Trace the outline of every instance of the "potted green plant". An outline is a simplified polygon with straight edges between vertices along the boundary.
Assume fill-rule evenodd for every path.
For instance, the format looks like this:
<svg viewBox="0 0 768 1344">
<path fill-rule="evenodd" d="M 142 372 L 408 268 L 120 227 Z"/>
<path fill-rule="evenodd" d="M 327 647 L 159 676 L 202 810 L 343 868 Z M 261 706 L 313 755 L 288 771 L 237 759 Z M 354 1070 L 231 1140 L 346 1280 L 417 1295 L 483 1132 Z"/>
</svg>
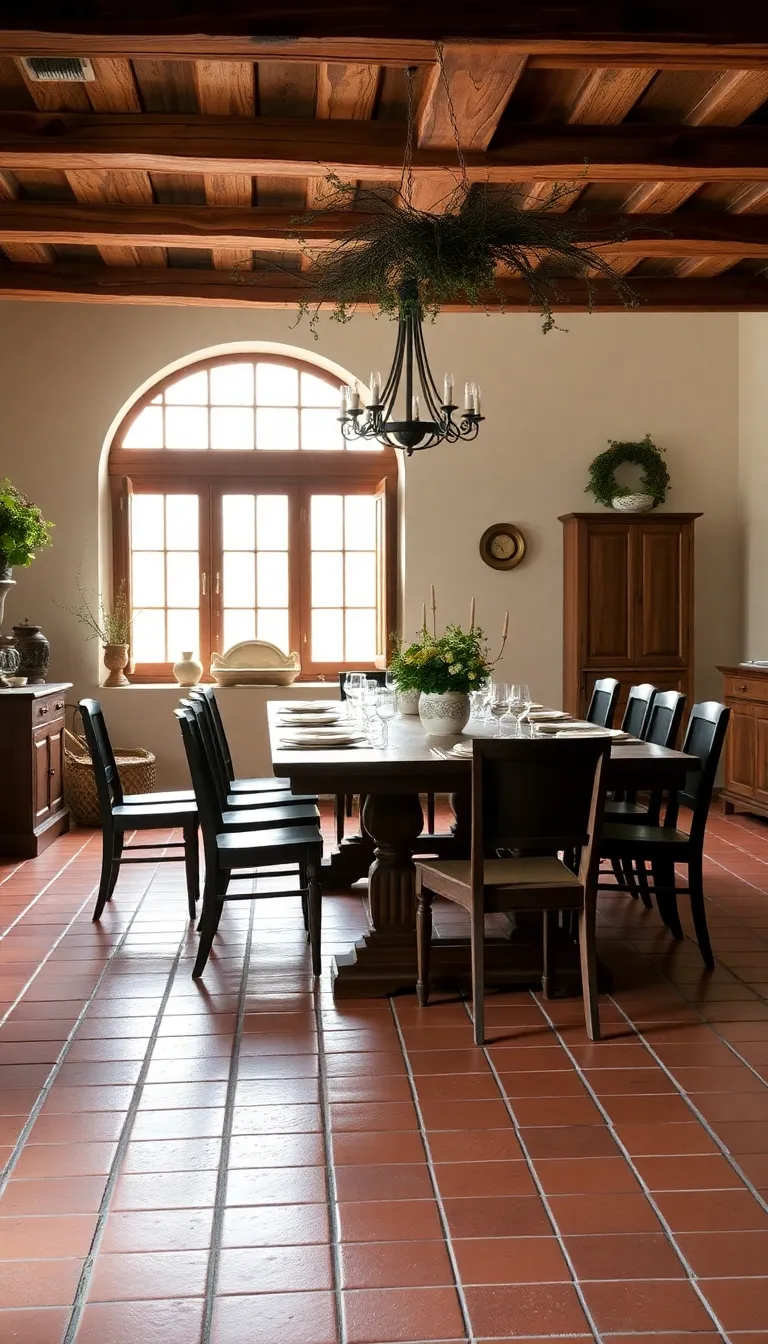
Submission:
<svg viewBox="0 0 768 1344">
<path fill-rule="evenodd" d="M 103 646 L 105 666 L 110 674 L 103 684 L 108 687 L 121 687 L 130 684 L 123 671 L 129 662 L 130 633 L 136 613 L 131 612 L 125 582 L 121 582 L 117 589 L 112 609 L 107 611 L 102 598 L 98 598 L 95 608 L 84 589 L 79 572 L 76 581 L 81 600 L 77 606 L 64 608 L 91 632 L 88 638 L 98 638 Z"/>
<path fill-rule="evenodd" d="M 6 478 L 0 481 L 0 626 L 2 622 L 6 594 L 14 582 L 12 572 L 14 567 L 28 567 L 40 549 L 51 544 L 50 528 L 54 525 L 45 520 L 39 507 L 32 502 Z"/>
<path fill-rule="evenodd" d="M 431 736 L 444 736 L 460 733 L 470 719 L 469 693 L 482 687 L 490 677 L 493 663 L 489 661 L 488 649 L 483 630 L 474 624 L 474 604 L 469 630 L 457 625 L 448 625 L 441 636 L 436 636 L 434 597 L 433 593 L 433 633 L 427 630 L 425 608 L 422 615 L 422 627 L 416 641 L 407 645 L 396 637 L 389 669 L 393 675 L 399 698 L 411 692 L 419 692 L 418 711 L 426 733 Z M 502 652 L 506 641 L 506 620 L 502 643 Z"/>
</svg>

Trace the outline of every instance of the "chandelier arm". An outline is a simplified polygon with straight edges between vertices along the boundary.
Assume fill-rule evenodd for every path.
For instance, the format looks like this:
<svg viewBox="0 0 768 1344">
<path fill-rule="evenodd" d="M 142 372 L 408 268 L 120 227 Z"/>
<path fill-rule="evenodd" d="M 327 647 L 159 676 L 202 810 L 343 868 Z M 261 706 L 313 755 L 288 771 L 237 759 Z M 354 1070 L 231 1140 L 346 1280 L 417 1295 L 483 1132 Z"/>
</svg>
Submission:
<svg viewBox="0 0 768 1344">
<path fill-rule="evenodd" d="M 428 363 L 422 334 L 419 329 L 416 345 L 416 358 L 422 390 L 427 409 L 431 418 L 440 426 L 444 423 L 445 419 L 431 372 Z"/>
<path fill-rule="evenodd" d="M 398 320 L 398 333 L 392 365 L 384 388 L 381 394 L 381 403 L 383 407 L 382 417 L 385 421 L 392 417 L 401 375 L 405 343 L 405 331 L 403 319 Z"/>
</svg>

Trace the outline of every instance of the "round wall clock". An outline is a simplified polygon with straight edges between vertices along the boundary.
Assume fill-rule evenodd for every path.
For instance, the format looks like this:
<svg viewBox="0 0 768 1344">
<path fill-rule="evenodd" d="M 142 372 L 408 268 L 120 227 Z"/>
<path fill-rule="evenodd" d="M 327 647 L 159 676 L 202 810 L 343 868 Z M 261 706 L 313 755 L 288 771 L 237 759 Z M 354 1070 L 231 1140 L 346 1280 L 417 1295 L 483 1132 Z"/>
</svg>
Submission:
<svg viewBox="0 0 768 1344">
<path fill-rule="evenodd" d="M 479 548 L 482 559 L 491 567 L 501 570 L 507 570 L 516 567 L 523 559 L 526 547 L 525 540 L 519 528 L 509 523 L 498 523 L 487 528 L 480 539 Z"/>
</svg>

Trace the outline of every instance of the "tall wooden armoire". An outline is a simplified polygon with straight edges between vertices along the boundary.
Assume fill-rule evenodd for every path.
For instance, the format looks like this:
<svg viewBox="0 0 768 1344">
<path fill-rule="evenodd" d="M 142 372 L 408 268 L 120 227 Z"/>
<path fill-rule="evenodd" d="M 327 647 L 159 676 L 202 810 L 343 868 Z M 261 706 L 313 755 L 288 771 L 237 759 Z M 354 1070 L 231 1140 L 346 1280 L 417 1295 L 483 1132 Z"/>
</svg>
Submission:
<svg viewBox="0 0 768 1344">
<path fill-rule="evenodd" d="M 630 684 L 651 682 L 660 690 L 678 689 L 687 695 L 689 708 L 693 689 L 693 619 L 694 521 L 701 515 L 658 512 L 635 515 L 609 511 L 597 513 L 573 513 L 561 517 L 564 528 L 564 590 L 563 705 L 571 714 L 585 714 L 596 679 L 612 675 L 623 684 L 616 722 L 622 713 Z"/>
</svg>

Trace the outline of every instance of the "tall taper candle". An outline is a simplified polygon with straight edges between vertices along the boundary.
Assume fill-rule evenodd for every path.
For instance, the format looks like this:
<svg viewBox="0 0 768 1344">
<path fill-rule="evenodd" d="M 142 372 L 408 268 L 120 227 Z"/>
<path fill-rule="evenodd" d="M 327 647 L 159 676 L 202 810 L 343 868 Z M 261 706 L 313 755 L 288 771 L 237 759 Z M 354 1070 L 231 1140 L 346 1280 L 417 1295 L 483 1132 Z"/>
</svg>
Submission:
<svg viewBox="0 0 768 1344">
<path fill-rule="evenodd" d="M 470 611 L 470 631 L 474 629 L 475 619 L 475 599 L 473 596 L 471 600 Z"/>
<path fill-rule="evenodd" d="M 431 607 L 432 613 L 433 637 L 436 637 L 436 609 L 435 588 L 433 583 L 431 586 Z"/>
<path fill-rule="evenodd" d="M 506 639 L 508 633 L 509 619 L 509 615 L 508 610 L 505 615 L 502 633 L 502 639 Z"/>
<path fill-rule="evenodd" d="M 426 603 L 423 603 L 422 606 L 421 629 L 422 631 L 426 630 Z"/>
</svg>

